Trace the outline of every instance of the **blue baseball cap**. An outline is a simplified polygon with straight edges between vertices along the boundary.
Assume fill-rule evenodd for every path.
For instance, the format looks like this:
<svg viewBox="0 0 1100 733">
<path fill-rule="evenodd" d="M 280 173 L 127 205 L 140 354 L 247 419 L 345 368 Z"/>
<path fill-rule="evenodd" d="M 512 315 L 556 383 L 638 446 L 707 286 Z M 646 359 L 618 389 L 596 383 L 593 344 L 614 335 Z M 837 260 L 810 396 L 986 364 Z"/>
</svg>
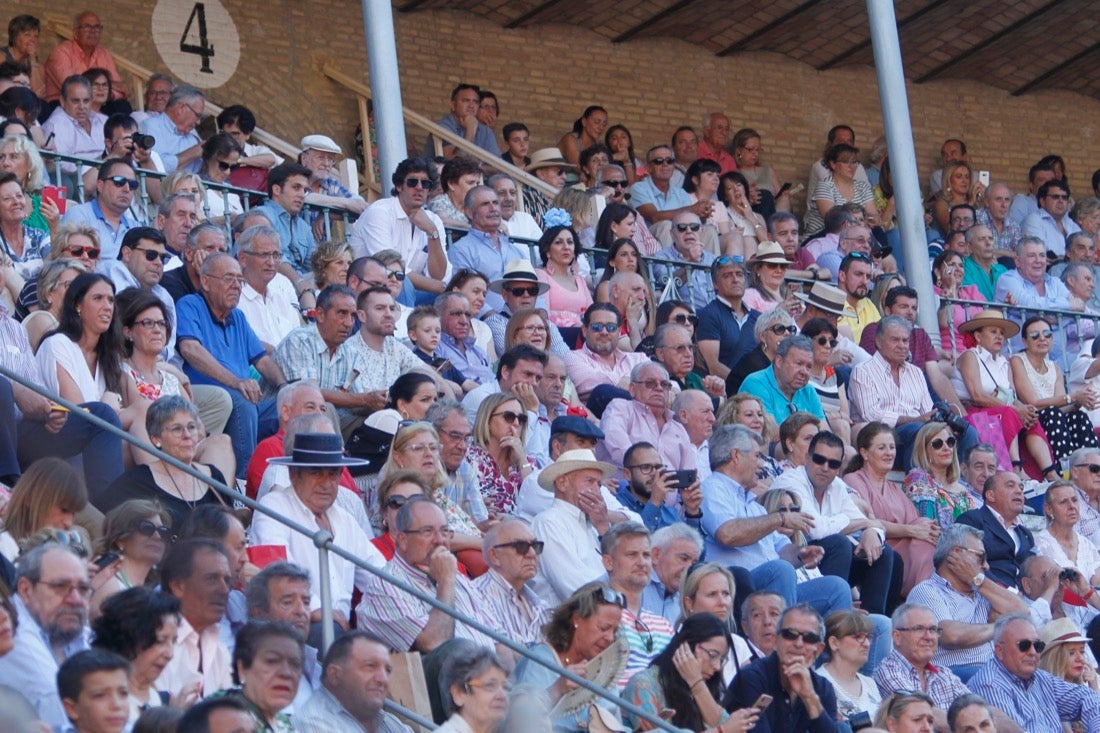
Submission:
<svg viewBox="0 0 1100 733">
<path fill-rule="evenodd" d="M 551 425 L 551 435 L 562 433 L 571 433 L 581 437 L 591 438 L 597 440 L 602 440 L 605 436 L 602 430 L 588 419 L 573 415 L 566 415 L 555 418 Z"/>
</svg>

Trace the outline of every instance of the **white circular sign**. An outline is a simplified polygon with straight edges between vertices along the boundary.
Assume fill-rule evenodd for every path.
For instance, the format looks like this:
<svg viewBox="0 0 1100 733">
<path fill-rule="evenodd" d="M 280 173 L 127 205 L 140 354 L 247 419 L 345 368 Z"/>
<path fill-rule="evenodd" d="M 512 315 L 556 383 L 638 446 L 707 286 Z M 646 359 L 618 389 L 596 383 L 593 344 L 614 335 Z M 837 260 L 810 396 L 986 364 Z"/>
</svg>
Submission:
<svg viewBox="0 0 1100 733">
<path fill-rule="evenodd" d="M 240 41 L 234 22 L 225 7 L 217 0 L 203 0 L 197 3 L 190 0 L 158 0 L 152 16 L 152 35 L 160 55 L 174 76 L 187 83 L 200 88 L 214 88 L 225 84 L 235 73 L 240 57 Z"/>
</svg>

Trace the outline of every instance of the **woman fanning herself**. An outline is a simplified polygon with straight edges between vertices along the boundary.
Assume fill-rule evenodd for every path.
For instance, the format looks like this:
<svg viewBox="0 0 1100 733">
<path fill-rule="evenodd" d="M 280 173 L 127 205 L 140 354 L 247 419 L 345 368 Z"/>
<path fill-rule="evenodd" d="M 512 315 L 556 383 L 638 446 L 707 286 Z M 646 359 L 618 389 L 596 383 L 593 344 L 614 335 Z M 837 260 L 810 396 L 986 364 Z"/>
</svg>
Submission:
<svg viewBox="0 0 1100 733">
<path fill-rule="evenodd" d="M 861 428 L 856 441 L 858 454 L 849 465 L 844 481 L 869 505 L 876 519 L 883 521 L 888 544 L 902 557 L 904 564 L 903 594 L 907 594 L 916 583 L 930 577 L 933 569 L 932 558 L 940 528 L 938 522 L 920 515 L 900 484 L 889 480 L 888 476 L 893 469 L 896 452 L 895 436 L 892 428 L 880 422 L 872 422 Z"/>
<path fill-rule="evenodd" d="M 1066 392 L 1062 369 L 1048 357 L 1054 339 L 1050 324 L 1043 318 L 1034 316 L 1024 321 L 1023 332 L 1024 351 L 1010 358 L 1011 371 L 1020 402 L 1037 409 L 1039 420 L 1047 437 L 1054 460 L 1062 460 L 1079 447 L 1100 447 L 1092 422 L 1086 411 L 1098 407 L 1096 395 L 1089 389 L 1080 389 L 1072 393 Z"/>
<path fill-rule="evenodd" d="M 719 703 L 724 693 L 722 664 L 731 644 L 729 633 L 724 624 L 715 616 L 708 612 L 687 617 L 669 644 L 653 661 L 649 667 L 633 676 L 622 693 L 623 698 L 656 717 L 662 716 L 666 710 L 674 711 L 669 722 L 682 729 L 715 733 L 743 733 L 755 727 L 759 711 L 754 708 L 741 709 L 732 714 L 725 711 Z M 625 713 L 625 721 L 632 730 L 653 730 L 654 725 Z"/>
</svg>

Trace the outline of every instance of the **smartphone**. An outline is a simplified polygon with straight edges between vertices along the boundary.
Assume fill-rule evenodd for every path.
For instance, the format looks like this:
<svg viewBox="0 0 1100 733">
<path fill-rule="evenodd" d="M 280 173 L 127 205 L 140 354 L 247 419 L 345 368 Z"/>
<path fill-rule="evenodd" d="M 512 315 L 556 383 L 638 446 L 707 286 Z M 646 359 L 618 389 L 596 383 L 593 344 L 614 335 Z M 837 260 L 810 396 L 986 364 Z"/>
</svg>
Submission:
<svg viewBox="0 0 1100 733">
<path fill-rule="evenodd" d="M 67 187 L 63 186 L 44 186 L 42 196 L 56 205 L 60 213 L 64 214 L 66 210 L 67 192 Z"/>
<path fill-rule="evenodd" d="M 56 403 L 52 402 L 50 403 L 51 411 L 64 412 L 70 412 L 69 408 L 63 405 Z"/>
<path fill-rule="evenodd" d="M 771 703 L 773 700 L 773 696 L 766 694 L 761 694 L 753 704 L 752 707 L 762 713 Z"/>
<path fill-rule="evenodd" d="M 775 195 L 775 199 L 783 195 L 792 188 L 792 184 L 789 182 L 785 182 L 781 187 Z"/>
<path fill-rule="evenodd" d="M 676 481 L 675 486 L 676 489 L 681 491 L 687 488 L 696 481 L 697 471 L 693 469 L 687 470 L 678 470 L 674 472 Z"/>
<path fill-rule="evenodd" d="M 431 365 L 440 375 L 450 370 L 453 366 L 450 360 L 443 358 L 437 358 L 432 361 Z"/>
<path fill-rule="evenodd" d="M 104 554 L 94 561 L 95 566 L 101 571 L 117 561 L 121 558 L 120 554 L 112 551 Z"/>
<path fill-rule="evenodd" d="M 982 185 L 988 189 L 990 182 L 990 172 L 987 170 L 981 170 L 978 174 L 978 183 Z"/>
</svg>

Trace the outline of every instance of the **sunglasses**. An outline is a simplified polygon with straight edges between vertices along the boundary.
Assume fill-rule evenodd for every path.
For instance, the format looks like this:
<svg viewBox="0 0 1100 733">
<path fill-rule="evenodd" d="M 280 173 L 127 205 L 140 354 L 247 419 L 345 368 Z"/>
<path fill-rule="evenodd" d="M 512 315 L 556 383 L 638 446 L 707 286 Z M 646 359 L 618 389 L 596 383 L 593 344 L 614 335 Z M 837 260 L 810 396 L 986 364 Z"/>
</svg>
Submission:
<svg viewBox="0 0 1100 733">
<path fill-rule="evenodd" d="M 98 259 L 101 252 L 100 248 L 88 246 L 74 246 L 69 248 L 68 253 L 73 257 L 79 258 L 86 254 L 89 259 Z"/>
<path fill-rule="evenodd" d="M 1047 645 L 1044 641 L 1038 640 L 1022 639 L 1017 642 L 1016 646 L 1021 652 L 1026 653 L 1030 651 L 1034 647 L 1036 653 L 1042 654 Z"/>
<path fill-rule="evenodd" d="M 776 510 L 780 513 L 800 513 L 802 507 L 795 505 L 797 506 L 784 507 L 780 507 Z"/>
<path fill-rule="evenodd" d="M 624 595 L 604 585 L 600 585 L 592 590 L 592 595 L 595 601 L 618 606 L 622 608 L 626 608 L 626 600 Z"/>
<path fill-rule="evenodd" d="M 697 319 L 693 315 L 685 314 L 681 313 L 674 316 L 671 320 L 676 323 L 682 325 L 688 323 L 695 323 Z"/>
<path fill-rule="evenodd" d="M 941 450 L 945 445 L 950 448 L 954 448 L 956 444 L 956 438 L 952 437 L 949 437 L 945 439 L 937 438 L 933 440 L 929 444 L 933 450 Z"/>
<path fill-rule="evenodd" d="M 666 391 L 671 389 L 671 381 L 667 380 L 661 380 L 652 379 L 648 380 L 638 380 L 634 381 L 634 384 L 638 384 L 649 390 L 660 389 Z"/>
<path fill-rule="evenodd" d="M 628 181 L 624 179 L 617 179 L 613 180 L 607 180 L 603 181 L 603 184 L 609 187 L 616 188 L 624 188 L 628 185 Z"/>
<path fill-rule="evenodd" d="M 490 415 L 494 417 L 500 416 L 507 424 L 516 424 L 517 422 L 522 426 L 526 426 L 528 422 L 528 418 L 526 413 L 517 413 L 510 411 L 503 411 Z"/>
<path fill-rule="evenodd" d="M 400 495 L 396 495 L 388 498 L 384 505 L 388 509 L 397 510 L 404 506 L 412 497 Z"/>
<path fill-rule="evenodd" d="M 617 323 L 612 324 L 610 323 L 591 323 L 587 328 L 596 333 L 604 332 L 609 333 L 616 332 L 620 329 L 620 325 Z"/>
<path fill-rule="evenodd" d="M 676 224 L 675 227 L 677 231 L 682 233 L 688 231 L 696 232 L 700 230 L 702 225 L 697 223 L 692 224 Z"/>
<path fill-rule="evenodd" d="M 1087 468 L 1090 473 L 1094 474 L 1100 474 L 1100 464 L 1081 464 L 1072 468 Z"/>
<path fill-rule="evenodd" d="M 765 261 L 760 264 L 769 269 L 776 269 L 785 270 L 789 269 L 789 265 L 783 263 L 773 262 L 769 262 Z"/>
<path fill-rule="evenodd" d="M 539 293 L 539 286 L 535 285 L 527 287 L 513 287 L 507 289 L 509 293 L 516 296 L 536 297 Z"/>
<path fill-rule="evenodd" d="M 667 157 L 663 158 L 655 158 L 650 160 L 648 164 L 655 165 L 672 165 L 676 160 L 672 157 Z"/>
<path fill-rule="evenodd" d="M 787 326 L 776 324 L 769 329 L 772 333 L 778 336 L 781 336 L 786 334 L 793 335 L 797 333 L 797 327 L 793 325 Z"/>
<path fill-rule="evenodd" d="M 223 172 L 234 171 L 240 167 L 240 163 L 228 163 L 219 160 L 217 163 L 219 170 Z"/>
<path fill-rule="evenodd" d="M 858 260 L 867 262 L 871 262 L 871 257 L 861 252 L 850 252 L 844 257 L 853 260 Z M 857 240 L 848 240 L 851 241 L 859 241 Z"/>
<path fill-rule="evenodd" d="M 1048 329 L 1044 330 L 1038 331 L 1030 331 L 1027 335 L 1028 339 L 1033 340 L 1040 339 L 1038 338 L 1048 339 L 1052 337 L 1052 331 Z"/>
<path fill-rule="evenodd" d="M 831 348 L 835 348 L 838 343 L 838 339 L 825 336 L 820 336 L 816 338 L 816 343 L 820 346 L 828 346 Z"/>
<path fill-rule="evenodd" d="M 106 179 L 119 188 L 126 186 L 128 186 L 131 191 L 135 191 L 138 187 L 139 183 L 136 179 L 131 179 L 125 176 L 119 175 L 113 176 Z"/>
<path fill-rule="evenodd" d="M 387 277 L 392 278 L 399 282 L 404 282 L 406 278 L 406 272 L 398 270 L 396 271 L 388 271 Z"/>
<path fill-rule="evenodd" d="M 167 253 L 163 253 L 153 250 L 139 248 L 135 247 L 132 251 L 142 253 L 147 262 L 153 262 L 159 259 L 163 264 L 167 264 L 172 257 L 172 255 Z"/>
<path fill-rule="evenodd" d="M 880 248 L 872 251 L 872 259 L 882 259 L 892 254 L 892 248 Z"/>
<path fill-rule="evenodd" d="M 784 639 L 788 641 L 795 641 L 801 639 L 805 644 L 814 645 L 821 642 L 821 638 L 818 633 L 810 631 L 801 631 L 790 628 L 784 628 L 779 631 L 779 635 Z"/>
<path fill-rule="evenodd" d="M 137 526 L 134 531 L 138 534 L 147 537 L 151 537 L 155 534 L 158 534 L 162 540 L 166 541 L 170 540 L 171 532 L 170 528 L 164 525 L 158 525 L 148 520 L 142 520 Z"/>
<path fill-rule="evenodd" d="M 515 541 L 493 545 L 493 549 L 508 548 L 512 548 L 518 555 L 523 556 L 527 555 L 532 548 L 536 555 L 541 555 L 546 544 L 542 541 L 535 541 L 517 540 Z"/>
<path fill-rule="evenodd" d="M 419 187 L 425 190 L 429 190 L 433 187 L 433 183 L 430 179 L 406 178 L 404 182 L 405 187 L 412 189 Z"/>
<path fill-rule="evenodd" d="M 814 452 L 811 457 L 813 461 L 816 465 L 828 465 L 829 468 L 833 470 L 838 470 L 842 464 L 842 459 L 830 459 Z"/>
</svg>

